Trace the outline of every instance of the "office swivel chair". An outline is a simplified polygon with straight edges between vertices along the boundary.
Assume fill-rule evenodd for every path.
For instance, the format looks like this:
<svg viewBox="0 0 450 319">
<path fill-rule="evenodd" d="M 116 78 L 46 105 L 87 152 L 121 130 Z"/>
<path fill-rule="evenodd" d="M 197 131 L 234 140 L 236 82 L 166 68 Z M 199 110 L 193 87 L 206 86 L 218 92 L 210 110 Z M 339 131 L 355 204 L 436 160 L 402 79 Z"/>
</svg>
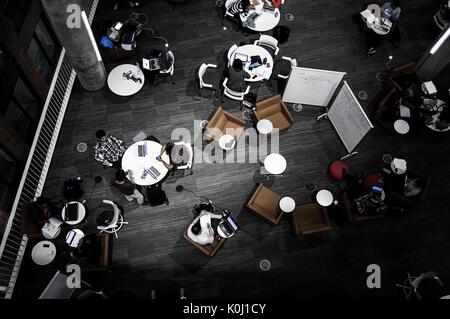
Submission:
<svg viewBox="0 0 450 319">
<path fill-rule="evenodd" d="M 420 284 L 426 279 L 433 279 L 441 286 L 439 287 L 443 287 L 444 285 L 440 279 L 436 274 L 434 271 L 430 271 L 417 276 L 411 276 L 408 272 L 407 276 L 408 276 L 404 283 L 405 284 L 397 284 L 395 285 L 403 289 L 404 294 L 405 292 L 405 298 L 407 299 L 411 299 L 415 295 L 418 299 L 422 299 L 422 297 L 418 289 Z"/>
<path fill-rule="evenodd" d="M 104 217 L 108 217 L 108 213 L 112 213 L 112 219 L 107 218 L 101 222 L 107 222 L 104 224 L 97 225 L 97 229 L 100 230 L 100 233 L 105 232 L 110 234 L 114 233 L 116 238 L 118 237 L 117 232 L 121 230 L 124 224 L 128 224 L 128 222 L 124 221 L 123 213 L 119 207 L 113 202 L 109 200 L 103 200 L 103 204 L 96 208 L 96 215 L 100 220 L 102 216 L 102 213 Z"/>
</svg>

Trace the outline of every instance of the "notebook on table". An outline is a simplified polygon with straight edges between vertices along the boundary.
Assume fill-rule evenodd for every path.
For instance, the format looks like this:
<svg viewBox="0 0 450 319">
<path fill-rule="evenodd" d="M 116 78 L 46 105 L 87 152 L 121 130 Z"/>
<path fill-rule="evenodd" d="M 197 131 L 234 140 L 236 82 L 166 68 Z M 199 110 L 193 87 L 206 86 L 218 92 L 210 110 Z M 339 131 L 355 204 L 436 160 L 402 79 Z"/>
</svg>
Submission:
<svg viewBox="0 0 450 319">
<path fill-rule="evenodd" d="M 78 218 L 78 203 L 70 203 L 66 205 L 65 210 L 65 221 L 76 221 Z"/>
</svg>

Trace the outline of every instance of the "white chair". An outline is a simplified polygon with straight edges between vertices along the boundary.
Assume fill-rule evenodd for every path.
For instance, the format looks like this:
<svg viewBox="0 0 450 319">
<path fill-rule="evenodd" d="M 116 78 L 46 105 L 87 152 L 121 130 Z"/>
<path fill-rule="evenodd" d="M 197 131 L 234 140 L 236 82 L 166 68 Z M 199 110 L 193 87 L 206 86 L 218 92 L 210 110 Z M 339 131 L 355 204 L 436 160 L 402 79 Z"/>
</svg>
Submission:
<svg viewBox="0 0 450 319">
<path fill-rule="evenodd" d="M 235 18 L 233 14 L 229 12 L 230 7 L 236 2 L 239 0 L 226 0 L 226 1 L 223 8 L 225 9 L 222 18 L 222 26 L 224 23 L 224 19 L 227 17 L 231 19 L 235 22 L 235 25 L 238 22 L 233 19 Z"/>
<path fill-rule="evenodd" d="M 190 170 L 190 174 L 193 174 L 192 166 L 193 164 L 193 149 L 190 143 L 186 143 L 181 141 L 180 142 L 176 142 L 173 144 L 177 145 L 181 145 L 184 146 L 188 149 L 189 153 L 189 159 L 187 164 L 182 166 L 178 166 L 177 169 L 178 170 Z"/>
<path fill-rule="evenodd" d="M 286 56 L 282 56 L 282 59 L 289 62 L 291 68 L 293 67 L 297 67 L 297 60 L 295 58 L 291 58 Z M 287 74 L 279 74 L 281 73 L 277 74 L 277 77 L 281 79 L 288 79 L 289 75 L 289 73 Z"/>
<path fill-rule="evenodd" d="M 225 78 L 223 84 L 224 89 L 223 90 L 223 95 L 226 95 L 229 98 L 234 100 L 241 101 L 243 100 L 245 95 L 249 93 L 250 89 L 250 86 L 247 86 L 246 90 L 243 92 L 239 92 L 232 90 L 231 89 L 227 87 L 228 78 Z M 223 101 L 223 96 L 222 97 L 222 103 Z"/>
<path fill-rule="evenodd" d="M 160 69 L 159 74 L 164 75 L 169 75 L 171 79 L 172 80 L 172 77 L 174 73 L 175 58 L 173 53 L 172 51 L 168 51 L 167 53 L 170 57 L 172 61 L 171 67 L 166 70 L 161 70 Z M 176 84 L 174 83 L 176 82 L 172 81 L 172 84 Z"/>
<path fill-rule="evenodd" d="M 427 279 L 432 279 L 436 281 L 439 285 L 440 287 L 444 287 L 444 285 L 440 279 L 436 274 L 434 271 L 430 271 L 417 276 L 411 276 L 408 272 L 407 276 L 408 276 L 404 283 L 405 284 L 397 284 L 395 285 L 399 287 L 404 289 L 403 290 L 405 294 L 405 298 L 410 300 L 413 294 L 415 295 L 417 299 L 422 299 L 422 297 L 418 290 L 421 282 Z"/>
<path fill-rule="evenodd" d="M 230 47 L 227 53 L 228 64 L 229 68 L 232 64 L 231 62 L 233 53 L 237 50 L 238 46 L 236 44 L 232 44 L 234 45 Z"/>
<path fill-rule="evenodd" d="M 278 40 L 272 36 L 261 34 L 259 39 L 254 42 L 255 45 L 258 45 L 263 47 L 267 49 L 268 48 L 274 51 L 273 54 L 274 55 L 276 56 L 277 55 L 279 51 L 278 44 Z M 269 52 L 271 51 L 269 50 L 268 50 Z"/>
<path fill-rule="evenodd" d="M 219 90 L 220 86 L 220 81 L 221 75 L 217 70 L 217 65 L 213 64 L 209 64 L 203 63 L 199 68 L 198 72 L 199 88 L 199 96 L 201 96 L 201 89 L 205 88 L 214 90 L 216 94 L 216 98 L 217 96 L 217 90 Z M 208 72 L 208 68 L 212 70 L 212 69 L 216 70 L 213 72 Z M 205 82 L 205 73 L 206 75 L 206 79 L 208 83 Z"/>
<path fill-rule="evenodd" d="M 440 28 L 438 29 L 444 30 L 445 28 L 450 22 L 449 20 L 445 18 L 446 13 L 448 17 L 448 12 L 450 9 L 446 6 L 448 5 L 441 5 L 438 11 L 433 17 L 435 24 Z"/>
<path fill-rule="evenodd" d="M 113 211 L 113 217 L 111 221 L 108 225 L 104 226 L 97 226 L 97 229 L 100 230 L 100 233 L 105 232 L 110 234 L 114 233 L 116 238 L 118 238 L 117 232 L 120 231 L 124 224 L 128 224 L 128 222 L 125 222 L 122 214 L 120 210 L 117 205 L 113 202 L 109 200 L 103 200 L 103 203 L 112 207 Z"/>
</svg>

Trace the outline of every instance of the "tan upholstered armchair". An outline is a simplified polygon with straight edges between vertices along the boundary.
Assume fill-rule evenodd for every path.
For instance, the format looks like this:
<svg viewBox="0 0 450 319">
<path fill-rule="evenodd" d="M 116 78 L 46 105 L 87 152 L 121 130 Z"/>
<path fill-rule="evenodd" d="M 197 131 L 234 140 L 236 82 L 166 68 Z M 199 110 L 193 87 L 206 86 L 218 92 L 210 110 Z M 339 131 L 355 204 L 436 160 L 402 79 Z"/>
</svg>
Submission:
<svg viewBox="0 0 450 319">
<path fill-rule="evenodd" d="M 325 208 L 316 203 L 308 203 L 306 204 L 297 205 L 296 208 L 292 214 L 292 222 L 291 224 L 293 233 L 297 235 L 302 235 L 325 231 L 330 230 L 331 228 L 327 212 Z"/>
<path fill-rule="evenodd" d="M 283 214 L 279 206 L 279 201 L 281 200 L 281 196 L 272 191 L 261 183 L 259 185 L 247 204 L 246 206 L 249 210 L 263 218 L 271 224 L 276 225 L 280 222 Z"/>
<path fill-rule="evenodd" d="M 242 133 L 245 129 L 246 125 L 245 121 L 239 118 L 228 112 L 224 111 L 222 107 L 219 107 L 211 119 L 206 127 L 206 132 L 208 140 L 213 140 L 218 141 L 222 135 L 227 133 L 227 130 L 235 130 L 234 136 L 237 141 Z"/>
<path fill-rule="evenodd" d="M 189 238 L 187 234 L 187 229 L 184 233 L 183 237 L 189 242 L 193 245 L 199 250 L 206 255 L 210 257 L 213 257 L 223 245 L 226 239 L 219 236 L 215 236 L 214 240 L 211 244 L 205 245 L 201 245 Z"/>
<path fill-rule="evenodd" d="M 289 111 L 282 100 L 280 95 L 276 95 L 267 99 L 257 102 L 254 112 L 254 116 L 258 121 L 264 119 L 270 120 L 272 123 L 274 128 L 277 128 L 281 131 L 289 128 L 293 125 L 294 121 Z"/>
</svg>

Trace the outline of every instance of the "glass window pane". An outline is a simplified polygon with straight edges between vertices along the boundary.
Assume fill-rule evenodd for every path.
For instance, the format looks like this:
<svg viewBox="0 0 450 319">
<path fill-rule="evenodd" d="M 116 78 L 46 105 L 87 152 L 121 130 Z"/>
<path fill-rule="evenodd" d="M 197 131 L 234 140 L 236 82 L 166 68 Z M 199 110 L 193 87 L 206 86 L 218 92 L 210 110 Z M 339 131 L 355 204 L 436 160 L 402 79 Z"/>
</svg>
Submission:
<svg viewBox="0 0 450 319">
<path fill-rule="evenodd" d="M 33 126 L 29 119 L 26 117 L 14 100 L 10 100 L 8 108 L 4 118 L 7 123 L 16 130 L 17 134 L 23 138 L 27 141 L 30 141 L 31 137 L 30 136 Z"/>
<path fill-rule="evenodd" d="M 31 41 L 29 49 L 28 48 L 28 53 L 38 69 L 42 76 L 48 81 L 50 80 L 51 72 L 51 68 L 47 59 L 42 51 L 39 46 L 34 37 L 33 37 Z"/>
<path fill-rule="evenodd" d="M 35 32 L 36 35 L 47 55 L 50 59 L 50 64 L 54 64 L 56 63 L 58 51 L 59 51 L 52 38 L 49 31 L 41 18 L 37 25 Z"/>
<path fill-rule="evenodd" d="M 7 211 L 11 209 L 15 196 L 15 190 L 10 186 L 0 181 L 0 209 Z"/>
<path fill-rule="evenodd" d="M 8 1 L 8 2 L 5 9 L 5 15 L 13 27 L 17 32 L 20 30 L 25 12 L 20 9 L 17 2 L 15 1 Z"/>
<path fill-rule="evenodd" d="M 40 109 L 39 105 L 37 101 L 30 91 L 21 78 L 19 78 L 14 89 L 13 95 L 16 99 L 25 112 L 32 118 L 30 119 L 36 120 L 39 115 L 39 111 Z"/>
<path fill-rule="evenodd" d="M 0 148 L 0 176 L 2 180 L 8 183 L 9 183 L 13 182 L 13 178 L 16 168 L 16 162 L 7 154 L 2 150 Z"/>
</svg>

